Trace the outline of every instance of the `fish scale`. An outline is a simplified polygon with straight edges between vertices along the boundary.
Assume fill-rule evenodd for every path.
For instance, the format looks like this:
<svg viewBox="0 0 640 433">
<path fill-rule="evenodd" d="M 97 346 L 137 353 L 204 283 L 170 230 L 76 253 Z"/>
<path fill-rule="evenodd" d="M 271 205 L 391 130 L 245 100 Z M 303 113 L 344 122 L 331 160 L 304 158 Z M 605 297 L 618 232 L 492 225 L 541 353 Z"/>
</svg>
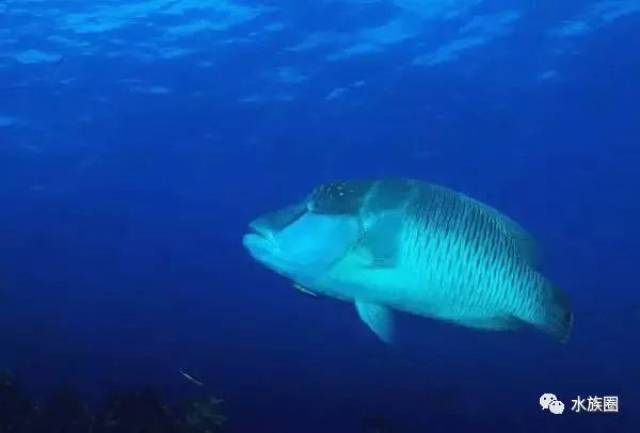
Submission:
<svg viewBox="0 0 640 433">
<path fill-rule="evenodd" d="M 472 315 L 475 308 L 507 307 L 515 308 L 522 272 L 521 267 L 517 266 L 518 258 L 508 243 L 499 241 L 500 231 L 498 226 L 462 198 L 452 192 L 448 201 L 446 196 L 448 192 L 434 188 L 423 193 L 435 195 L 431 200 L 421 200 L 419 205 L 413 207 L 408 218 L 413 219 L 412 223 L 407 226 L 410 232 L 409 247 L 404 253 L 409 256 L 407 266 L 421 269 L 422 291 L 432 291 L 436 298 L 448 299 L 448 315 Z M 423 247 L 432 260 L 425 261 L 422 253 Z M 419 237 L 424 237 L 426 242 L 419 242 Z M 431 237 L 436 242 L 428 242 Z"/>
</svg>

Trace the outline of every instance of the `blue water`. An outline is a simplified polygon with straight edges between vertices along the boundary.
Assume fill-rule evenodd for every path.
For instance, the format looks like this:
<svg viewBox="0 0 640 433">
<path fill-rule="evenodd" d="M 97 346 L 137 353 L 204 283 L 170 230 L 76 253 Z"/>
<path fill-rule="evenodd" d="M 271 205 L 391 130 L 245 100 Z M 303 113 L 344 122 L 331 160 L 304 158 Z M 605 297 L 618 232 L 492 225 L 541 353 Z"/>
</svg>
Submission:
<svg viewBox="0 0 640 433">
<path fill-rule="evenodd" d="M 35 399 L 62 385 L 75 388 L 94 405 L 111 389 L 152 384 L 171 400 L 205 392 L 225 399 L 226 432 L 274 433 L 379 432 L 635 432 L 640 420 L 640 297 L 638 293 L 640 222 L 640 2 L 636 0 L 562 1 L 411 0 L 275 1 L 208 0 L 54 1 L 2 0 L 0 10 L 0 369 L 9 369 Z M 498 208 L 525 226 L 540 242 L 544 272 L 572 297 L 576 325 L 567 345 L 533 332 L 485 333 L 409 316 L 400 317 L 397 342 L 386 346 L 359 321 L 352 305 L 302 295 L 285 280 L 252 261 L 240 242 L 251 218 L 305 196 L 315 185 L 336 178 L 409 177 L 446 185 Z M 619 413 L 576 413 L 568 410 L 576 396 L 619 396 Z M 543 392 L 552 392 L 568 406 L 560 417 L 541 410 L 537 400 Z M 204 390 L 180 375 L 180 368 L 204 382 Z M 372 419 L 384 419 L 387 429 L 375 425 Z"/>
</svg>

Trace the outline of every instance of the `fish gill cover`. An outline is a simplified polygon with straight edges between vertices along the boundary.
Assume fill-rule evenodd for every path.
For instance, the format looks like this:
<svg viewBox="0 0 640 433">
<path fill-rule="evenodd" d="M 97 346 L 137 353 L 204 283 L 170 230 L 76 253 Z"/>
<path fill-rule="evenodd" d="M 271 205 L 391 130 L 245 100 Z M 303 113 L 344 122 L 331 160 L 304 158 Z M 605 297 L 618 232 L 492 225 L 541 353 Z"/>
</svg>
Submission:
<svg viewBox="0 0 640 433">
<path fill-rule="evenodd" d="M 126 428 L 105 421 L 108 413 L 147 413 L 167 430 L 184 428 L 188 414 L 202 431 L 210 421 L 224 432 L 252 432 L 635 431 L 640 420 L 640 354 L 636 344 L 640 313 L 636 271 L 640 245 L 638 186 L 640 119 L 640 0 L 573 0 L 550 2 L 515 0 L 264 0 L 0 0 L 0 348 L 0 368 L 10 370 L 15 380 L 0 386 L 0 431 L 47 427 L 62 400 L 76 428 Z M 447 186 L 496 209 L 522 226 L 540 244 L 536 266 L 570 297 L 575 321 L 570 340 L 560 345 L 532 332 L 485 333 L 401 314 L 397 319 L 394 344 L 384 345 L 360 323 L 352 305 L 306 295 L 314 292 L 257 266 L 243 248 L 241 238 L 255 217 L 303 199 L 316 187 L 336 180 L 412 178 Z M 542 408 L 538 398 L 551 394 L 567 408 L 560 416 Z M 620 411 L 597 411 L 597 398 L 618 397 Z M 208 407 L 222 398 L 225 423 Z M 357 311 L 369 321 L 379 310 L 364 307 Z M 82 403 L 54 390 L 74 389 Z"/>
</svg>

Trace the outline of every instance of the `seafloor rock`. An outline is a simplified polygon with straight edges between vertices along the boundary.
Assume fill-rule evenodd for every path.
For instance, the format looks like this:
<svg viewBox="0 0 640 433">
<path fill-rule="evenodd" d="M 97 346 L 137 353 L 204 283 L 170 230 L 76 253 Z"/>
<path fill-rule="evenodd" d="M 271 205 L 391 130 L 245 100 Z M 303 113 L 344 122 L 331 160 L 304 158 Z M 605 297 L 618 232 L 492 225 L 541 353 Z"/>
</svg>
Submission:
<svg viewBox="0 0 640 433">
<path fill-rule="evenodd" d="M 36 409 L 32 402 L 24 396 L 16 386 L 12 376 L 8 373 L 2 373 L 0 376 L 0 432 L 23 433 L 31 433 L 34 429 L 33 422 L 36 417 Z"/>
<path fill-rule="evenodd" d="M 211 397 L 204 399 L 194 400 L 181 407 L 178 412 L 181 414 L 180 423 L 180 433 L 215 433 L 220 432 L 226 420 L 221 408 L 222 400 Z"/>
<path fill-rule="evenodd" d="M 227 418 L 222 414 L 221 400 L 212 397 L 190 400 L 170 406 L 163 402 L 159 394 L 150 388 L 111 394 L 107 399 L 104 406 L 93 416 L 88 407 L 76 393 L 66 390 L 55 392 L 42 404 L 37 404 L 29 400 L 16 385 L 11 374 L 0 374 L 0 433 L 219 433 Z"/>
<path fill-rule="evenodd" d="M 86 433 L 92 431 L 93 419 L 87 406 L 80 398 L 77 394 L 69 390 L 62 390 L 52 394 L 38 412 L 35 422 L 35 432 L 42 433 Z"/>
<path fill-rule="evenodd" d="M 163 403 L 158 393 L 150 389 L 119 393 L 114 394 L 108 399 L 105 407 L 100 415 L 95 420 L 94 433 L 179 433 L 177 419 L 168 406 Z"/>
</svg>

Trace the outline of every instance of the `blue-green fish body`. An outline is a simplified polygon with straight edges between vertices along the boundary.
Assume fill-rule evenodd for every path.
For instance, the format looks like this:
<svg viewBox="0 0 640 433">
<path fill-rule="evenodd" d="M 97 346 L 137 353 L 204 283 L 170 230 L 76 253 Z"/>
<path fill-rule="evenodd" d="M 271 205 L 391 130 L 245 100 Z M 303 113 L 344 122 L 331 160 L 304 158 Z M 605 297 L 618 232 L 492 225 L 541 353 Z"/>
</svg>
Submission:
<svg viewBox="0 0 640 433">
<path fill-rule="evenodd" d="M 514 329 L 529 324 L 564 340 L 570 332 L 572 316 L 566 296 L 542 276 L 535 266 L 533 240 L 519 225 L 497 211 L 466 196 L 439 186 L 410 180 L 336 182 L 319 186 L 302 203 L 256 220 L 252 225 L 256 233 L 245 235 L 245 245 L 257 260 L 292 280 L 307 291 L 355 303 L 359 315 L 380 338 L 390 341 L 393 331 L 392 309 L 479 329 L 498 330 Z"/>
</svg>

